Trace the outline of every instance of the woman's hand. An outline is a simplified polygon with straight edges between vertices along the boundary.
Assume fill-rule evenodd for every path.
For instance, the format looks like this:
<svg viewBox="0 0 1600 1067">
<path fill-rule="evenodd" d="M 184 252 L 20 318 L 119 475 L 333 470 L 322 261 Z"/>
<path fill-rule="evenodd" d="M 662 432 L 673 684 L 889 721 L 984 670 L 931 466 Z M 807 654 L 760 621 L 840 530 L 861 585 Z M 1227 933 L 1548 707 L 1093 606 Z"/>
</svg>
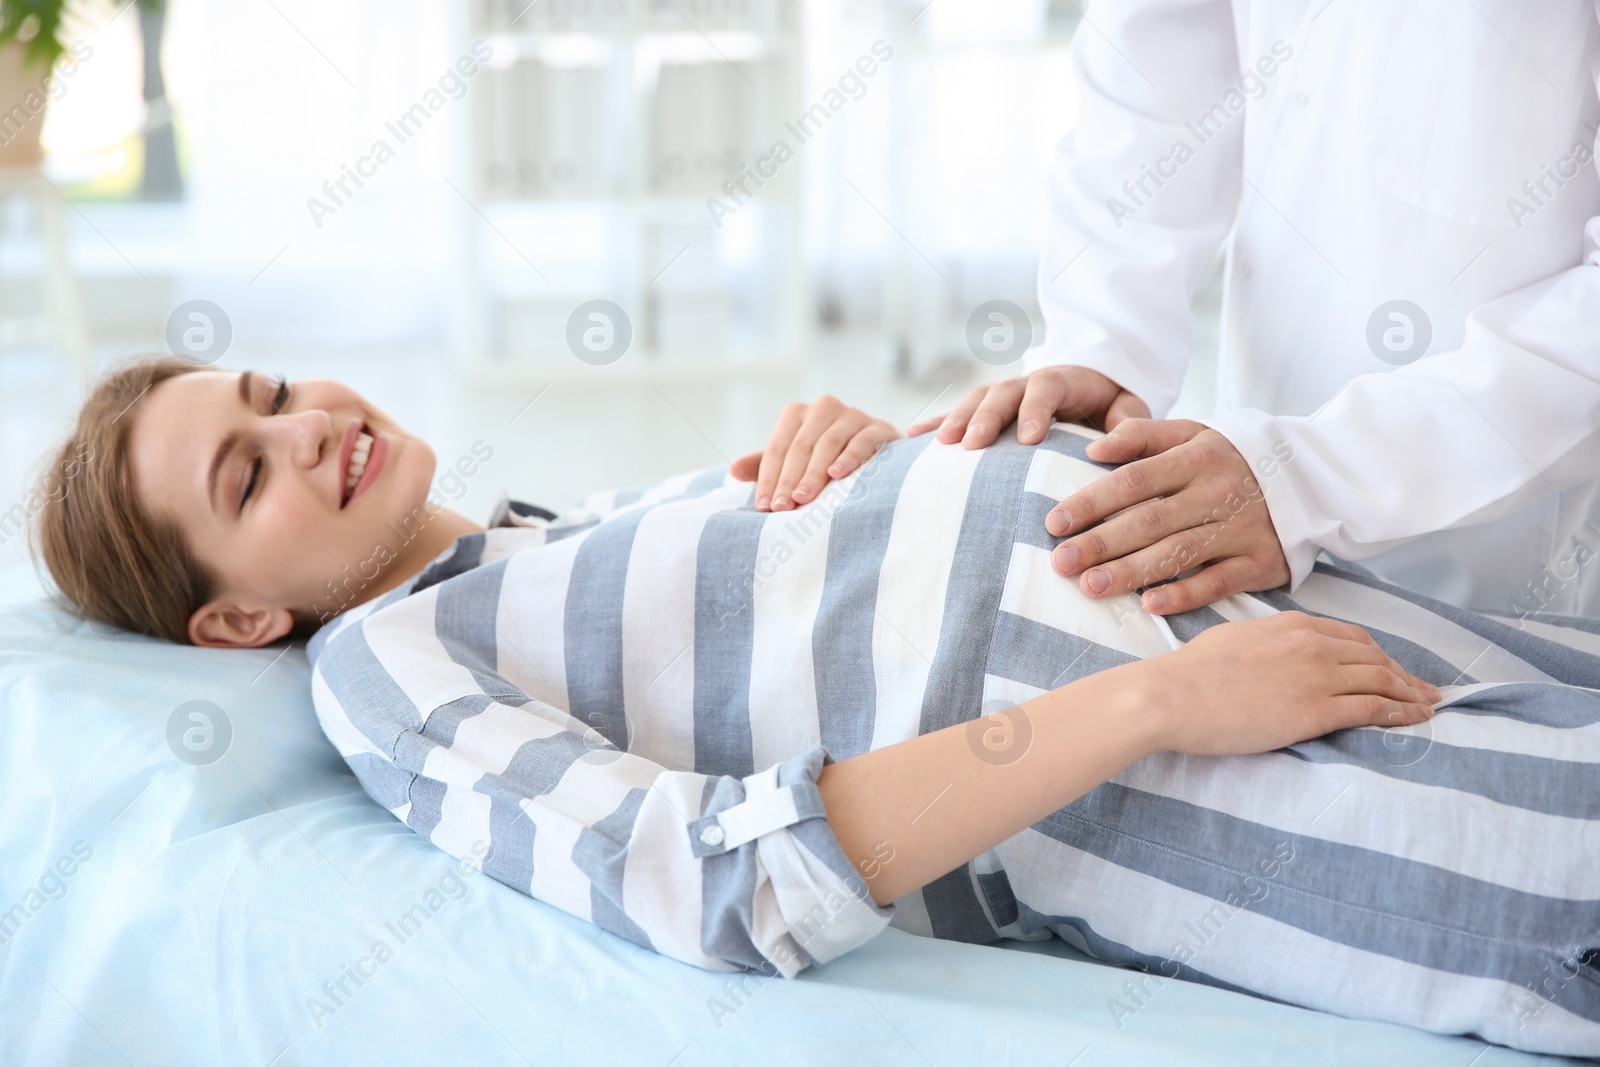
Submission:
<svg viewBox="0 0 1600 1067">
<path fill-rule="evenodd" d="M 795 401 L 784 408 L 765 450 L 741 457 L 730 466 L 731 473 L 742 481 L 756 481 L 756 510 L 786 511 L 815 499 L 831 479 L 845 478 L 871 457 L 881 445 L 904 436 L 896 427 L 826 395 L 809 404 Z"/>
<path fill-rule="evenodd" d="M 1383 651 L 1362 627 L 1289 610 L 1267 618 L 1221 624 L 1207 629 L 1176 651 L 1141 662 L 1153 684 L 1151 703 L 1166 718 L 1161 737 L 1163 750 L 1206 755 L 1232 755 L 1265 752 L 1342 729 L 1369 725 L 1406 727 L 1426 720 L 1441 697 L 1436 687 L 1410 674 Z"/>
</svg>

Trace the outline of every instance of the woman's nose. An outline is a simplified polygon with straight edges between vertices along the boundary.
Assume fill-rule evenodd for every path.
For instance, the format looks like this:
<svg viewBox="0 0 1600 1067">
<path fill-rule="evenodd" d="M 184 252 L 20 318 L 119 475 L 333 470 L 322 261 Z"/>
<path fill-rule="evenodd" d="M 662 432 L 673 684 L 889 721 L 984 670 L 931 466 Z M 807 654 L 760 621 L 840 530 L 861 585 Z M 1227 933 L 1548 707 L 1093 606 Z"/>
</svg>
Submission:
<svg viewBox="0 0 1600 1067">
<path fill-rule="evenodd" d="M 331 418 L 326 411 L 314 409 L 271 417 L 268 425 L 275 424 L 284 446 L 288 449 L 296 464 L 308 469 L 315 466 L 322 460 L 335 458 L 326 455 L 332 434 Z"/>
</svg>

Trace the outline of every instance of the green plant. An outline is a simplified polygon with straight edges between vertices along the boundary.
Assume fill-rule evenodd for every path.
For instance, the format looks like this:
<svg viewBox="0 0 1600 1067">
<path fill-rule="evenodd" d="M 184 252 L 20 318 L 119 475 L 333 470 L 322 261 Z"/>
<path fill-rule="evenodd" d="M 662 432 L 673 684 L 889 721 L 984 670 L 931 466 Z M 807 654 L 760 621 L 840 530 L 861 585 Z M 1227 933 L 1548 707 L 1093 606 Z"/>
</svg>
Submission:
<svg viewBox="0 0 1600 1067">
<path fill-rule="evenodd" d="M 0 48 L 17 41 L 24 48 L 24 64 L 50 70 L 70 42 L 61 39 L 68 7 L 80 0 L 0 0 Z M 137 2 L 142 11 L 159 11 L 162 0 L 126 0 L 127 3 Z"/>
</svg>

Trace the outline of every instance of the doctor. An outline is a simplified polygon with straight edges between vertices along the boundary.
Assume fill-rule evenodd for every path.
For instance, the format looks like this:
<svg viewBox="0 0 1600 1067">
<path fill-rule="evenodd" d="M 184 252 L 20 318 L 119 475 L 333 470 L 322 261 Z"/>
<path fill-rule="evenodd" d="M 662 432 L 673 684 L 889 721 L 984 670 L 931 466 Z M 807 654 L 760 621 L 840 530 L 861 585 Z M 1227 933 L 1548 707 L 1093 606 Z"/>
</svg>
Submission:
<svg viewBox="0 0 1600 1067">
<path fill-rule="evenodd" d="M 1056 548 L 1055 567 L 1093 596 L 1111 596 L 1202 566 L 1194 575 L 1143 593 L 1146 611 L 1179 612 L 1240 591 L 1299 585 L 1323 549 L 1436 598 L 1489 611 L 1600 614 L 1600 185 L 1594 155 L 1600 111 L 1600 6 L 1591 0 L 1320 0 L 1264 4 L 1233 0 L 1120 0 L 1090 7 L 1071 47 L 1082 98 L 1075 130 L 1062 144 L 1052 178 L 1053 209 L 1038 281 L 1048 342 L 1029 353 L 1026 376 L 973 390 L 954 411 L 911 428 L 980 448 L 1015 419 L 1022 442 L 1038 442 L 1051 418 L 1094 422 L 1114 432 L 1090 452 L 1093 459 L 1135 461 L 1062 502 L 1046 523 L 1055 535 L 1079 532 Z M 1189 363 L 1191 301 L 1208 262 L 1227 240 L 1217 415 L 1202 422 L 1165 420 Z"/>
</svg>

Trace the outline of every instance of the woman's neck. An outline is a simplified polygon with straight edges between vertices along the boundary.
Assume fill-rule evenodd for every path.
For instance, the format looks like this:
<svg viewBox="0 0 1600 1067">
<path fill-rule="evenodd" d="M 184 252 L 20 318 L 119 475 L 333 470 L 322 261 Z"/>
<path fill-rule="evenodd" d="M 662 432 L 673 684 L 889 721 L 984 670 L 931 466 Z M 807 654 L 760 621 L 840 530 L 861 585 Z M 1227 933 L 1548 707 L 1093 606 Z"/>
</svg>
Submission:
<svg viewBox="0 0 1600 1067">
<path fill-rule="evenodd" d="M 484 531 L 484 527 L 447 508 L 441 508 L 421 528 L 413 539 L 404 548 L 400 558 L 392 565 L 393 572 L 377 595 L 395 588 L 423 570 L 428 564 L 446 550 L 460 536 Z"/>
<path fill-rule="evenodd" d="M 379 544 L 378 573 L 372 578 L 361 582 L 358 589 L 352 589 L 345 582 L 334 611 L 328 612 L 325 607 L 313 615 L 320 616 L 319 625 L 333 615 L 376 598 L 398 587 L 419 573 L 461 536 L 484 531 L 484 527 L 447 508 L 440 508 L 414 528 L 408 521 L 404 526 L 388 525 L 393 535 L 388 544 Z"/>
</svg>

